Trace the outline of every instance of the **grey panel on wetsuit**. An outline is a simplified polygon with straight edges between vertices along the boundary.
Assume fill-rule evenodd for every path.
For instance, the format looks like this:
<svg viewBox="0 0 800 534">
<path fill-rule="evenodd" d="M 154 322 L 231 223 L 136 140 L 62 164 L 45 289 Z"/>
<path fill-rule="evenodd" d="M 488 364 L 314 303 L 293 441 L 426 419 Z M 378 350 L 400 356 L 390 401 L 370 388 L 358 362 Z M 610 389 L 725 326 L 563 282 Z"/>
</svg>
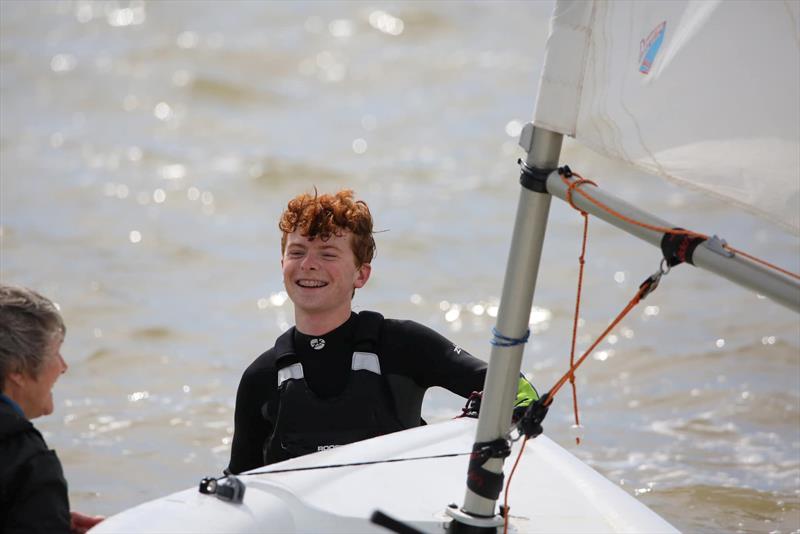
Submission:
<svg viewBox="0 0 800 534">
<path fill-rule="evenodd" d="M 384 375 L 388 383 L 392 394 L 398 419 L 404 428 L 409 428 L 416 427 L 421 425 L 421 410 L 425 389 L 421 387 L 412 379 L 406 376 L 394 374 Z"/>
</svg>

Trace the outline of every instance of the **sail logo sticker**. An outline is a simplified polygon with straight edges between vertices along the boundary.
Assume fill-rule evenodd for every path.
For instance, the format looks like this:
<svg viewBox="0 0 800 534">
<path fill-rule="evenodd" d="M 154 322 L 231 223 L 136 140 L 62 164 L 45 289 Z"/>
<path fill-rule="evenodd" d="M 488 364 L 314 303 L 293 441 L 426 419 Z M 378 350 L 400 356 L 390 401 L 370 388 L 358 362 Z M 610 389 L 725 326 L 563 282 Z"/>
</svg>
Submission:
<svg viewBox="0 0 800 534">
<path fill-rule="evenodd" d="M 639 71 L 644 74 L 649 73 L 656 56 L 663 42 L 666 25 L 666 21 L 662 21 L 656 28 L 652 30 L 648 36 L 640 41 L 639 65 Z"/>
</svg>

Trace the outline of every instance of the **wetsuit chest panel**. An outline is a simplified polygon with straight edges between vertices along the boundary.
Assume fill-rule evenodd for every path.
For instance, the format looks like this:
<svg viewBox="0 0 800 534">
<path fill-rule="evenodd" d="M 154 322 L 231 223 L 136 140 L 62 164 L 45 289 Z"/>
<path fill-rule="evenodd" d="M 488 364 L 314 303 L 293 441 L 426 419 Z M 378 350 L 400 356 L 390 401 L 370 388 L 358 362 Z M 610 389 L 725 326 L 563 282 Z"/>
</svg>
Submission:
<svg viewBox="0 0 800 534">
<path fill-rule="evenodd" d="M 270 463 L 397 431 L 403 428 L 395 415 L 384 379 L 381 375 L 379 359 L 374 353 L 358 351 L 353 353 L 350 375 L 345 389 L 337 396 L 321 399 L 310 389 L 303 375 L 302 364 L 298 362 L 279 370 L 279 404 L 274 431 L 267 448 L 265 460 Z"/>
</svg>

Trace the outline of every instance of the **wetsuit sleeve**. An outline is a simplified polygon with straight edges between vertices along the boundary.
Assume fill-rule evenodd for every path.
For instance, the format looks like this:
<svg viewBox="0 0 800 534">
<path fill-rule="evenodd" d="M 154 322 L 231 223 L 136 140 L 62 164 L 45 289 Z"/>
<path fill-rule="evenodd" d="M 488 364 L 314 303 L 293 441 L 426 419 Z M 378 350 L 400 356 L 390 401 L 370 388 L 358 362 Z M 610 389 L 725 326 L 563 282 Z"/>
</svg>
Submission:
<svg viewBox="0 0 800 534">
<path fill-rule="evenodd" d="M 233 436 L 230 461 L 227 471 L 236 474 L 259 467 L 264 466 L 263 451 L 264 443 L 272 431 L 272 426 L 263 415 L 263 409 L 276 389 L 277 377 L 264 362 L 265 355 L 263 355 L 244 372 L 237 392 L 234 419 L 234 432 Z"/>
<path fill-rule="evenodd" d="M 393 351 L 397 352 L 399 357 L 396 361 L 401 361 L 407 367 L 407 371 L 422 388 L 440 386 L 463 397 L 468 397 L 472 391 L 482 391 L 486 373 L 487 364 L 432 329 L 412 321 L 393 321 L 385 331 Z"/>
<path fill-rule="evenodd" d="M 53 451 L 46 450 L 32 456 L 19 470 L 13 484 L 13 500 L 2 530 L 7 534 L 46 532 L 51 533 L 68 533 L 70 529 L 70 518 L 67 486 L 59 459 Z"/>
</svg>

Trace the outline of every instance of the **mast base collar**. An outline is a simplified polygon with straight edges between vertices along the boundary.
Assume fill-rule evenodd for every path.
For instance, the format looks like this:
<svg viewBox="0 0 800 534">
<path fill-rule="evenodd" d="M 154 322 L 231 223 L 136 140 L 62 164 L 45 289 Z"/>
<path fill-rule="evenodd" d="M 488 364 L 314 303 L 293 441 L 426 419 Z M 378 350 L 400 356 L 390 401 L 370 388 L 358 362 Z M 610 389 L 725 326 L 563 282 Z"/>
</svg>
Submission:
<svg viewBox="0 0 800 534">
<path fill-rule="evenodd" d="M 494 529 L 503 525 L 504 521 L 503 517 L 499 515 L 491 516 L 493 517 L 476 516 L 468 513 L 458 508 L 447 507 L 445 511 L 446 515 L 452 517 L 454 521 L 456 521 L 462 524 L 483 529 Z"/>
</svg>

